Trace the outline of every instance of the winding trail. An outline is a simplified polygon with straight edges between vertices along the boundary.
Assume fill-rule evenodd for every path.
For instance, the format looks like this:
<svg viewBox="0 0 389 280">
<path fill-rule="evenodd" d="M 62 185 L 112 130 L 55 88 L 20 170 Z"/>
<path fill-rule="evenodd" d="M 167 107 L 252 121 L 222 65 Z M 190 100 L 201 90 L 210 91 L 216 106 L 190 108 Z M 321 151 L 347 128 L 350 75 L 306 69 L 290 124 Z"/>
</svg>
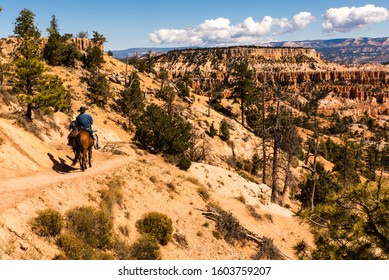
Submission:
<svg viewBox="0 0 389 280">
<path fill-rule="evenodd" d="M 106 173 L 111 170 L 114 170 L 119 168 L 134 160 L 134 156 L 107 156 L 104 154 L 100 154 L 99 156 L 94 158 L 92 168 L 89 168 L 84 172 L 77 168 L 75 169 L 66 164 L 62 163 L 61 164 L 68 167 L 68 172 L 63 172 L 55 171 L 54 169 L 44 172 L 40 172 L 34 175 L 24 177 L 20 177 L 3 180 L 0 180 L 0 213 L 16 205 L 28 197 L 50 186 L 77 179 L 84 177 L 88 178 Z"/>
</svg>

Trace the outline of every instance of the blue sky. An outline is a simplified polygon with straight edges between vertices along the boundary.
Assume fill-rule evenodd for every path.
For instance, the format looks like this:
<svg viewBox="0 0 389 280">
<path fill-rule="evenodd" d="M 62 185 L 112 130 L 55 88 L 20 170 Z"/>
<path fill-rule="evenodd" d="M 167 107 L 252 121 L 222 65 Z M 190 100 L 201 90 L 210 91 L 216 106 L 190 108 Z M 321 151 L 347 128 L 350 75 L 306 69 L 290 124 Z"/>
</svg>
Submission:
<svg viewBox="0 0 389 280">
<path fill-rule="evenodd" d="M 208 46 L 250 44 L 275 41 L 365 37 L 380 37 L 389 36 L 389 0 L 371 0 L 268 0 L 264 1 L 256 0 L 195 0 L 169 0 L 161 1 L 151 0 L 139 1 L 123 0 L 118 1 L 80 0 L 12 0 L 6 1 L 0 0 L 1 11 L 0 16 L 0 37 L 6 37 L 13 34 L 14 22 L 22 9 L 26 8 L 36 13 L 35 22 L 43 36 L 47 35 L 46 29 L 49 25 L 52 14 L 57 17 L 61 34 L 70 33 L 75 34 L 85 30 L 91 35 L 94 30 L 104 35 L 108 41 L 105 45 L 106 50 L 120 50 L 132 47 L 155 47 L 178 46 Z"/>
</svg>

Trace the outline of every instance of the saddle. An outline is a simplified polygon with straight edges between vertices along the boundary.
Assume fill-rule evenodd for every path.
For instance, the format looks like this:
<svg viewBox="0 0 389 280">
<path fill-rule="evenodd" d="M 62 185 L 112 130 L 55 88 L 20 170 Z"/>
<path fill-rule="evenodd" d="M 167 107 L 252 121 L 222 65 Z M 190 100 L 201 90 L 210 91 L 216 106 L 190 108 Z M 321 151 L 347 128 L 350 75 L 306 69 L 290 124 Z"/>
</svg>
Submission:
<svg viewBox="0 0 389 280">
<path fill-rule="evenodd" d="M 85 128 L 77 125 L 76 122 L 77 121 L 72 121 L 69 126 L 70 131 L 71 129 L 71 134 L 70 132 L 69 137 L 72 136 L 76 136 L 79 131 L 88 131 L 91 136 L 93 139 L 94 130 Z"/>
<path fill-rule="evenodd" d="M 71 131 L 69 135 L 68 136 L 68 144 L 66 145 L 72 146 L 74 150 L 75 145 L 75 141 L 76 137 L 80 130 L 81 131 L 86 131 L 89 133 L 95 144 L 95 149 L 99 149 L 98 142 L 98 136 L 95 132 L 94 130 L 81 127 L 76 124 L 76 121 L 72 121 L 69 126 L 69 128 Z"/>
</svg>

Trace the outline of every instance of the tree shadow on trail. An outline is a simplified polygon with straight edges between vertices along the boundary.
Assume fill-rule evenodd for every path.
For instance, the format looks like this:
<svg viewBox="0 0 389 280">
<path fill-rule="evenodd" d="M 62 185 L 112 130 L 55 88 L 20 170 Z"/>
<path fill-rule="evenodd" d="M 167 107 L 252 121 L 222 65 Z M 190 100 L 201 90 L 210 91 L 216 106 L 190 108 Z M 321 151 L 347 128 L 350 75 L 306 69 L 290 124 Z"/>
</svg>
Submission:
<svg viewBox="0 0 389 280">
<path fill-rule="evenodd" d="M 53 163 L 52 169 L 58 173 L 64 174 L 62 173 L 68 173 L 77 169 L 67 164 L 64 159 L 63 159 L 59 157 L 59 162 L 51 153 L 47 153 L 48 156 Z"/>
</svg>

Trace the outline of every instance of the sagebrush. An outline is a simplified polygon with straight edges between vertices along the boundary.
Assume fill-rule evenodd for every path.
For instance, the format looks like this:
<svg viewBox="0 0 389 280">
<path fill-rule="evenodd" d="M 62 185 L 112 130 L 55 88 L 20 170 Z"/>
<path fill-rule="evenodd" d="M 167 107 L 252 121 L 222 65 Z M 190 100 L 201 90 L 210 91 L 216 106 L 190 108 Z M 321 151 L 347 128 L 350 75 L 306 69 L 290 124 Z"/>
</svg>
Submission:
<svg viewBox="0 0 389 280">
<path fill-rule="evenodd" d="M 157 212 L 149 212 L 141 219 L 136 222 L 136 226 L 141 233 L 149 234 L 149 235 L 154 237 L 161 245 L 165 245 L 171 240 L 173 229 L 172 221 L 167 215 Z"/>
</svg>

